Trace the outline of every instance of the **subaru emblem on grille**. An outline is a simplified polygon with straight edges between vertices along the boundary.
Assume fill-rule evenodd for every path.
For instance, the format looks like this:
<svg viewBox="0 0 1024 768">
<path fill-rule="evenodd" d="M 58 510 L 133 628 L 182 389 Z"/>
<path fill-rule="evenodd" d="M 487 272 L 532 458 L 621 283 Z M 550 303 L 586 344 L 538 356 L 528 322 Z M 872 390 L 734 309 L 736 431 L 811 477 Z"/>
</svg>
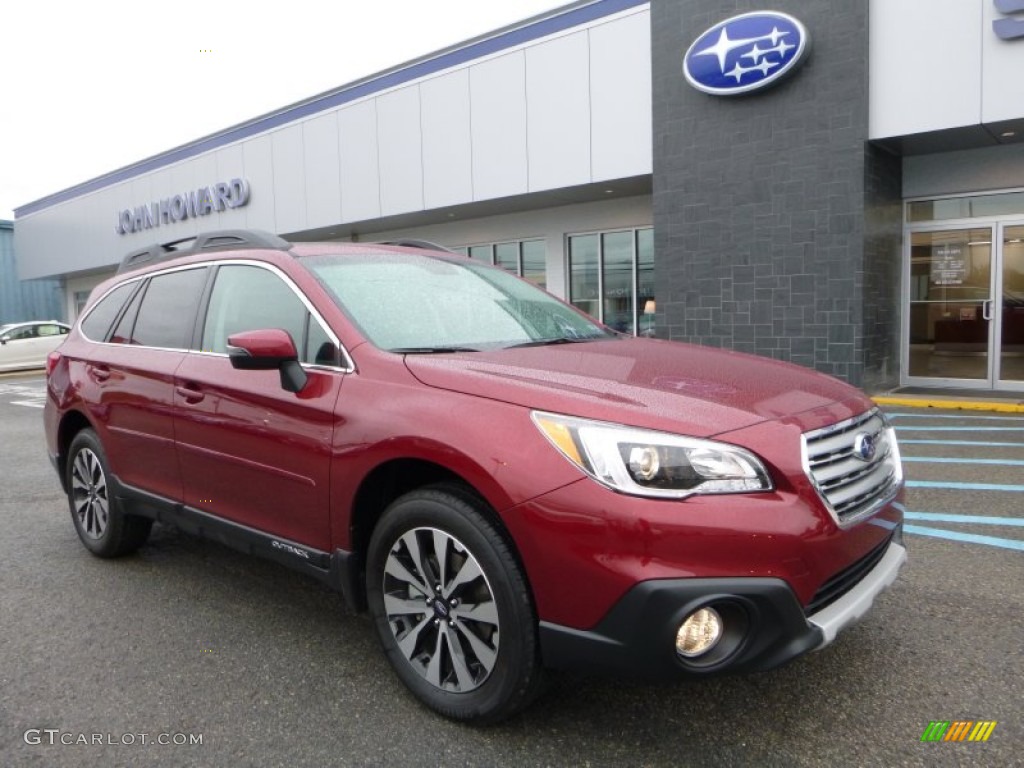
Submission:
<svg viewBox="0 0 1024 768">
<path fill-rule="evenodd" d="M 874 457 L 876 453 L 876 446 L 874 437 L 868 433 L 859 433 L 855 438 L 853 452 L 855 457 L 865 462 L 870 462 Z"/>
</svg>

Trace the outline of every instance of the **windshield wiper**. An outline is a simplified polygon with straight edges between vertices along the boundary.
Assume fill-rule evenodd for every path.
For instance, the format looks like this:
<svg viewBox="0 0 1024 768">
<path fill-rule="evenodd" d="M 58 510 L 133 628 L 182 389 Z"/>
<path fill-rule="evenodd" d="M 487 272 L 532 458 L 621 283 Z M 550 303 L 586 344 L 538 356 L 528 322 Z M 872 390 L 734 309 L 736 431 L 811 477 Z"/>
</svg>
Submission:
<svg viewBox="0 0 1024 768">
<path fill-rule="evenodd" d="M 504 348 L 508 349 L 521 348 L 550 345 L 554 345 L 578 343 L 603 339 L 608 339 L 612 338 L 611 336 L 599 335 L 587 335 L 589 336 L 569 337 L 559 337 L 535 340 L 531 341 L 513 344 Z"/>
<path fill-rule="evenodd" d="M 426 346 L 422 347 L 408 347 L 392 348 L 387 351 L 400 354 L 435 354 L 446 353 L 469 352 L 479 352 L 479 349 L 470 347 L 454 346 Z"/>
</svg>

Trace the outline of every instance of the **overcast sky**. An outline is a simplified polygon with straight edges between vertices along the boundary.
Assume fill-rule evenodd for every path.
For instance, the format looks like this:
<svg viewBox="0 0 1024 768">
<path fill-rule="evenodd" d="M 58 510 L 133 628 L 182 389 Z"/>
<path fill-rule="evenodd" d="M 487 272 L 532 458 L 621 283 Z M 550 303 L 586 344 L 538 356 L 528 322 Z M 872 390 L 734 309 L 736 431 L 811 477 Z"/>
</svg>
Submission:
<svg viewBox="0 0 1024 768">
<path fill-rule="evenodd" d="M 0 22 L 0 219 L 13 219 L 13 209 L 95 177 L 322 92 L 570 2 L 561 0 L 281 0 L 272 4 L 247 0 L 150 2 L 135 0 L 18 0 L 4 4 Z"/>
</svg>

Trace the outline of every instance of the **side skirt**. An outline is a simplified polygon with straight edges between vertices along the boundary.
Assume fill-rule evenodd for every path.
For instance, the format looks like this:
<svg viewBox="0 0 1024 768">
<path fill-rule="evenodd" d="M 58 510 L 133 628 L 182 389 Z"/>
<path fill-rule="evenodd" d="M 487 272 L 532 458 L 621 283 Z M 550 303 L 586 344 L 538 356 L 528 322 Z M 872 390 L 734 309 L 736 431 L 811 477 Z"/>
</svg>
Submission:
<svg viewBox="0 0 1024 768">
<path fill-rule="evenodd" d="M 126 513 L 152 519 L 163 524 L 171 525 L 193 535 L 218 542 L 239 551 L 274 561 L 312 577 L 341 593 L 350 609 L 358 613 L 366 609 L 365 596 L 362 589 L 361 560 L 358 553 L 337 549 L 329 553 L 231 521 L 210 514 L 206 512 L 124 484 L 112 477 L 116 497 L 123 506 Z"/>
</svg>

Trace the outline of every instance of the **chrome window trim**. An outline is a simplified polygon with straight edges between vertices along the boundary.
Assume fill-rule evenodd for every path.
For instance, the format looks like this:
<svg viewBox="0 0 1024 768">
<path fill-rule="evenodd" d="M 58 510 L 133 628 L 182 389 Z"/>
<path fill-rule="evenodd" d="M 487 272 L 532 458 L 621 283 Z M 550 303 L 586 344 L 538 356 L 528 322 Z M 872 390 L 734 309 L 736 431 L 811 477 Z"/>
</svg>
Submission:
<svg viewBox="0 0 1024 768">
<path fill-rule="evenodd" d="M 114 284 L 75 322 L 83 337 L 92 343 L 115 347 L 169 351 L 223 357 L 229 357 L 224 353 L 205 352 L 201 350 L 150 346 L 146 345 L 127 345 L 95 340 L 85 334 L 81 327 L 82 323 L 103 300 L 113 291 L 122 286 L 159 276 L 185 270 L 235 265 L 259 267 L 267 270 L 279 277 L 291 290 L 338 348 L 341 354 L 343 366 L 332 366 L 310 363 L 299 363 L 304 369 L 308 369 L 348 373 L 355 373 L 357 369 L 349 352 L 316 308 L 296 285 L 293 280 L 276 265 L 251 259 L 219 259 L 184 265 L 180 265 L 138 275 Z"/>
</svg>

